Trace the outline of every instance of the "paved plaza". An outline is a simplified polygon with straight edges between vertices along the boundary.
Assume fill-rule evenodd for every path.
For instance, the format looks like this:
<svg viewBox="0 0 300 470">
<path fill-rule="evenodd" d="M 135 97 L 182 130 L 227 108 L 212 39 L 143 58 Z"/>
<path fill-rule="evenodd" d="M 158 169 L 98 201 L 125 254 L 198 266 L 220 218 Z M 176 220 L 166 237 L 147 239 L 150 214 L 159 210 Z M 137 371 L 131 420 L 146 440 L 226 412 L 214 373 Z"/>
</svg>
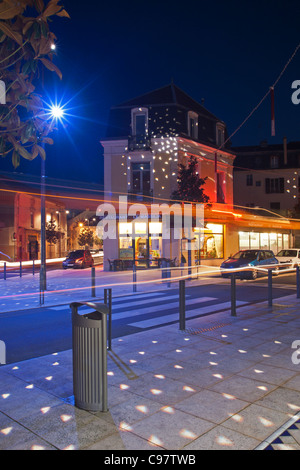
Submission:
<svg viewBox="0 0 300 470">
<path fill-rule="evenodd" d="M 294 294 L 275 301 L 271 310 L 265 302 L 238 308 L 236 318 L 227 311 L 187 321 L 185 332 L 179 331 L 178 324 L 155 328 L 112 340 L 112 350 L 108 352 L 108 412 L 87 412 L 74 406 L 71 350 L 0 367 L 0 450 L 30 449 L 141 450 L 183 450 L 192 453 L 198 450 L 300 450 L 300 366 L 297 351 L 292 346 L 295 341 L 300 341 L 300 302 Z"/>
</svg>

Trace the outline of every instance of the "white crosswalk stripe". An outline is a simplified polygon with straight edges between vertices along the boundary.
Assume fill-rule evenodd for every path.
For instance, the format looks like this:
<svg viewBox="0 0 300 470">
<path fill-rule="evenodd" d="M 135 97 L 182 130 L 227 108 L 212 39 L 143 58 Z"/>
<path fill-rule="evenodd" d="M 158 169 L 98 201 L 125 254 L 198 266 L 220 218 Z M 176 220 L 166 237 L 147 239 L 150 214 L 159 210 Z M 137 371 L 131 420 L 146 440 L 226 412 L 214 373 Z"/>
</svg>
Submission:
<svg viewBox="0 0 300 470">
<path fill-rule="evenodd" d="M 112 313 L 112 320 L 128 318 L 141 315 L 156 312 L 162 312 L 167 309 L 175 308 L 179 308 L 179 299 L 178 295 L 176 296 L 172 296 L 172 298 L 176 298 L 178 300 L 175 302 L 168 302 L 164 305 L 162 301 L 167 300 L 167 297 L 160 299 L 161 303 L 157 306 L 154 305 L 127 311 L 126 310 L 127 305 L 124 305 L 124 312 Z M 214 300 L 217 298 L 207 297 L 202 298 L 192 299 L 186 300 L 186 305 L 190 305 L 202 303 Z"/>
<path fill-rule="evenodd" d="M 179 321 L 179 311 L 178 309 L 178 313 L 174 314 L 167 315 L 151 319 L 133 323 L 128 324 L 132 326 L 143 329 L 143 328 L 147 328 L 175 321 Z M 186 312 L 186 319 L 200 315 L 204 315 L 208 313 L 212 313 L 223 310 L 231 308 L 231 302 L 226 302 L 219 304 L 191 310 Z M 239 306 L 246 305 L 246 302 L 237 301 L 236 305 Z"/>
</svg>

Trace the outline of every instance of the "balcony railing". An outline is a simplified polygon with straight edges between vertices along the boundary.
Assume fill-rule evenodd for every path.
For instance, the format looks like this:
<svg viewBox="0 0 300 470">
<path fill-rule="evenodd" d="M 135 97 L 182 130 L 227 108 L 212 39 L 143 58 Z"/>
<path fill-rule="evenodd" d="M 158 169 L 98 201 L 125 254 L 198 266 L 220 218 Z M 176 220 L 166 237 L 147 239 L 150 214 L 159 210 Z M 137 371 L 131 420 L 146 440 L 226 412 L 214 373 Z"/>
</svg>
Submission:
<svg viewBox="0 0 300 470">
<path fill-rule="evenodd" d="M 147 135 L 134 135 L 128 137 L 128 149 L 132 151 L 133 150 L 146 150 L 150 149 L 151 145 L 151 138 Z"/>
</svg>

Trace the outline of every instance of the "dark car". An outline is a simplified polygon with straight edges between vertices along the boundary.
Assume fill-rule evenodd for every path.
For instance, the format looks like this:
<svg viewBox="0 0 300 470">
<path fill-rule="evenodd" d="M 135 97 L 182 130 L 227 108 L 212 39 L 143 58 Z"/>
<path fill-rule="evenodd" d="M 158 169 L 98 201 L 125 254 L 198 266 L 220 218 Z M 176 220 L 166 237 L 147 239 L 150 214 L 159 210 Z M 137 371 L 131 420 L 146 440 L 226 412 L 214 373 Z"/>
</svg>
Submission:
<svg viewBox="0 0 300 470">
<path fill-rule="evenodd" d="M 64 269 L 73 268 L 79 268 L 83 269 L 84 268 L 91 267 L 94 265 L 94 261 L 91 254 L 89 250 L 85 250 L 81 249 L 83 250 L 75 250 L 69 253 L 69 254 L 65 260 L 63 261 L 62 265 Z"/>
<path fill-rule="evenodd" d="M 221 271 L 222 277 L 230 277 L 233 272 L 238 278 L 244 279 L 256 279 L 259 274 L 266 275 L 266 271 L 258 269 L 254 269 L 255 267 L 265 269 L 274 265 L 274 270 L 277 275 L 279 268 L 279 263 L 275 256 L 273 252 L 269 250 L 241 250 L 233 256 L 228 259 L 222 263 L 221 267 Z M 238 268 L 244 268 L 240 272 Z M 244 269 L 246 268 L 253 268 L 251 269 Z M 229 271 L 232 270 L 232 273 Z"/>
</svg>

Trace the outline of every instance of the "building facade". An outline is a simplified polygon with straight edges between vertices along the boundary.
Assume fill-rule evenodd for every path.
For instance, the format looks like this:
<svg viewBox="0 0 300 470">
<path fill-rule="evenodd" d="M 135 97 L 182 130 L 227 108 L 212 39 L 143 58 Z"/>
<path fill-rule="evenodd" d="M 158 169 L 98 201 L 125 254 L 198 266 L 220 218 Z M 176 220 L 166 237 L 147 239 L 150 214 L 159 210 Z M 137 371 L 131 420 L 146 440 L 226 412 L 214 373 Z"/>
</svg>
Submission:
<svg viewBox="0 0 300 470">
<path fill-rule="evenodd" d="M 287 217 L 291 217 L 297 214 L 296 206 L 299 204 L 300 178 L 300 142 L 294 142 L 288 143 L 285 138 L 282 144 L 270 145 L 263 141 L 259 146 L 245 146 L 233 148 L 237 156 L 235 161 L 234 178 L 234 200 L 237 205 L 252 207 L 260 207 L 277 213 Z"/>
<path fill-rule="evenodd" d="M 219 266 L 224 259 L 246 246 L 246 238 L 249 231 L 249 247 L 274 247 L 275 252 L 280 246 L 289 247 L 293 242 L 293 225 L 285 219 L 261 212 L 257 213 L 235 207 L 233 184 L 234 153 L 227 144 L 227 129 L 225 123 L 215 116 L 177 87 L 172 84 L 111 108 L 107 137 L 101 141 L 104 151 L 104 185 L 106 203 L 115 207 L 116 237 L 103 237 L 104 249 L 104 268 L 110 269 L 114 260 L 118 266 L 131 266 L 133 262 L 140 266 L 150 267 L 159 265 L 158 260 L 167 259 L 178 265 L 199 263 Z M 172 195 L 177 188 L 179 165 L 188 166 L 192 156 L 197 158 L 197 173 L 205 180 L 204 192 L 209 198 L 209 203 L 205 205 L 201 224 L 198 220 L 195 207 L 191 208 L 193 224 L 191 229 L 186 230 L 182 221 L 180 237 L 175 229 L 175 212 L 172 212 L 169 236 L 164 236 L 163 218 L 160 212 L 155 220 L 150 213 L 155 205 L 173 206 Z M 131 210 L 133 205 L 137 209 L 138 203 L 142 205 L 140 212 Z M 184 200 L 177 210 L 183 215 Z M 276 249 L 272 239 L 276 232 Z M 251 232 L 258 234 L 250 237 Z"/>
<path fill-rule="evenodd" d="M 27 261 L 40 259 L 41 229 L 41 203 L 39 195 L 34 191 L 26 186 L 14 183 L 7 178 L 1 185 L 0 200 L 0 251 L 1 253 L 0 260 L 5 261 Z M 67 216 L 64 204 L 56 199 L 46 199 L 45 207 L 46 211 L 46 254 L 47 258 L 60 258 L 66 255 L 67 247 Z"/>
</svg>

